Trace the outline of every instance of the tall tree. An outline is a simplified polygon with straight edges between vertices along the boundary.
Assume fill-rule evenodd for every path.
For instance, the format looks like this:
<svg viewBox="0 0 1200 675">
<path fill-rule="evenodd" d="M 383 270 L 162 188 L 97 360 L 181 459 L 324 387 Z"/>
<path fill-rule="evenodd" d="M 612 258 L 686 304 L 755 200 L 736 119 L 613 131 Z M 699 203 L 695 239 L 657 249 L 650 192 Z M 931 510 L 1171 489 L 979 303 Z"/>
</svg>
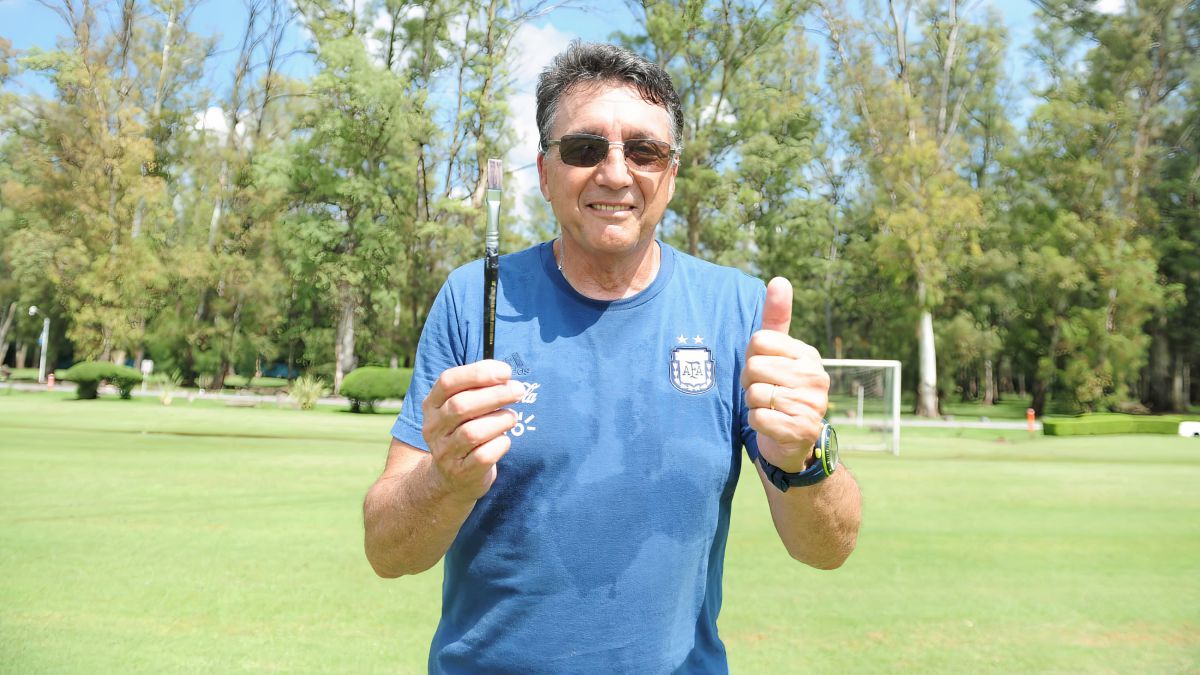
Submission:
<svg viewBox="0 0 1200 675">
<path fill-rule="evenodd" d="M 982 60 L 995 60 L 989 53 L 995 44 L 977 48 L 967 38 L 971 31 L 983 35 L 982 23 L 968 21 L 968 8 L 953 0 L 944 8 L 932 2 L 920 3 L 925 29 L 920 41 L 915 43 L 909 26 L 914 3 L 889 0 L 884 7 L 869 4 L 865 22 L 853 21 L 842 4 L 821 2 L 821 13 L 830 42 L 847 122 L 857 129 L 851 136 L 859 151 L 868 157 L 867 173 L 874 196 L 873 256 L 901 286 L 909 288 L 916 306 L 919 368 L 916 413 L 930 417 L 938 414 L 937 359 L 933 312 L 944 306 L 947 280 L 968 256 L 978 253 L 977 233 L 982 223 L 982 204 L 967 178 L 967 154 L 961 131 L 964 111 L 975 91 L 975 78 Z"/>
<path fill-rule="evenodd" d="M 527 2 L 504 0 L 436 0 L 415 6 L 385 1 L 382 23 L 376 33 L 381 58 L 389 70 L 400 74 L 406 82 L 406 93 L 423 114 L 413 121 L 411 136 L 416 145 L 408 164 L 415 187 L 414 199 L 400 226 L 404 254 L 396 265 L 390 294 L 380 294 L 377 315 L 391 324 L 384 333 L 392 335 L 393 363 L 411 359 L 427 311 L 446 272 L 481 254 L 487 159 L 504 157 L 514 144 L 509 105 L 512 88 L 513 41 L 520 27 L 554 8 L 547 0 Z M 518 239 L 509 227 L 501 230 L 503 247 L 508 248 Z"/>
<path fill-rule="evenodd" d="M 393 262 L 402 257 L 400 229 L 415 195 L 411 172 L 407 172 L 405 159 L 413 154 L 412 127 L 420 111 L 406 94 L 406 81 L 369 56 L 362 25 L 355 14 L 338 6 L 312 3 L 304 8 L 315 39 L 319 67 L 310 96 L 312 106 L 301 119 L 302 133 L 292 152 L 292 207 L 281 243 L 289 253 L 287 262 L 293 275 L 316 282 L 334 313 L 333 374 L 334 391 L 340 389 L 342 377 L 356 366 L 356 323 L 370 288 L 388 285 Z"/>
<path fill-rule="evenodd" d="M 166 28 L 154 18 L 161 7 L 140 5 L 134 0 L 106 6 L 68 0 L 48 6 L 61 18 L 68 32 L 55 51 L 34 50 L 21 61 L 24 67 L 48 77 L 56 97 L 23 96 L 18 114 L 10 118 L 21 148 L 16 167 L 21 179 L 12 185 L 13 205 L 30 216 L 28 224 L 11 242 L 22 265 L 45 263 L 39 270 L 27 270 L 30 275 L 43 275 L 51 281 L 65 310 L 66 332 L 80 356 L 121 359 L 125 352 L 140 349 L 147 318 L 160 306 L 166 286 L 160 257 L 161 239 L 143 236 L 143 221 L 163 222 L 170 206 L 163 196 L 164 175 L 159 164 L 166 135 L 160 122 L 167 107 L 185 105 L 206 50 L 183 29 Z M 108 31 L 101 18 L 111 11 L 114 22 Z"/>
<path fill-rule="evenodd" d="M 285 105 L 298 86 L 282 77 L 286 32 L 295 13 L 281 0 L 245 0 L 245 19 L 226 85 L 216 104 L 193 116 L 186 147 L 190 161 L 175 184 L 173 203 L 179 203 L 169 256 L 172 284 L 178 291 L 153 330 L 159 358 L 179 370 L 186 383 L 201 373 L 213 377 L 210 386 L 219 389 L 235 364 L 243 367 L 275 352 L 272 343 L 286 295 L 282 266 L 273 244 L 275 223 L 285 202 L 281 187 L 265 172 L 286 170 L 271 160 L 292 131 L 292 120 Z"/>
<path fill-rule="evenodd" d="M 1114 406 L 1128 399 L 1146 360 L 1149 339 L 1142 328 L 1159 306 L 1169 305 L 1172 289 L 1160 283 L 1154 249 L 1146 234 L 1158 215 L 1148 206 L 1147 185 L 1153 181 L 1167 107 L 1183 80 L 1178 59 L 1189 59 L 1170 26 L 1183 15 L 1184 3 L 1132 3 L 1122 15 L 1110 16 L 1065 3 L 1045 4 L 1035 51 L 1048 78 L 1042 92 L 1045 102 L 1034 111 L 1023 161 L 1026 196 L 1017 211 L 1019 220 L 1036 226 L 1025 231 L 1028 294 L 1043 307 L 1025 333 L 1037 350 L 1033 407 L 1041 412 L 1051 397 L 1067 408 L 1089 410 Z"/>
</svg>

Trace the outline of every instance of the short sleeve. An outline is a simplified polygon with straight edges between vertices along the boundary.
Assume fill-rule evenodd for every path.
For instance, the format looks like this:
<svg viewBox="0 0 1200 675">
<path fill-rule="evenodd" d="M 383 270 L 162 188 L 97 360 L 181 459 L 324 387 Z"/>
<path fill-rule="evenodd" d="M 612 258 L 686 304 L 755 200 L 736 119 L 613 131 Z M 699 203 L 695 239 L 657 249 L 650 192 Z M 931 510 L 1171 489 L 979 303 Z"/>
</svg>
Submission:
<svg viewBox="0 0 1200 675">
<path fill-rule="evenodd" d="M 745 391 L 739 385 L 737 389 L 738 393 L 738 417 L 742 442 L 749 458 L 753 462 L 757 462 L 759 455 L 759 450 L 757 442 L 757 432 L 750 426 L 748 418 L 749 408 L 747 404 Z M 752 313 L 748 322 L 749 327 L 744 344 L 748 345 L 750 337 L 761 328 L 762 314 L 762 308 L 765 303 L 766 287 L 758 281 L 758 291 L 755 301 L 752 306 Z M 740 355 L 741 363 L 744 364 L 745 355 L 744 348 Z M 741 364 L 739 364 L 738 371 L 740 380 Z"/>
<path fill-rule="evenodd" d="M 392 437 L 420 449 L 429 451 L 422 432 L 423 418 L 422 403 L 443 371 L 466 363 L 464 342 L 457 304 L 449 280 L 440 290 L 427 317 L 418 345 L 413 376 L 401 410 L 392 428 Z"/>
</svg>

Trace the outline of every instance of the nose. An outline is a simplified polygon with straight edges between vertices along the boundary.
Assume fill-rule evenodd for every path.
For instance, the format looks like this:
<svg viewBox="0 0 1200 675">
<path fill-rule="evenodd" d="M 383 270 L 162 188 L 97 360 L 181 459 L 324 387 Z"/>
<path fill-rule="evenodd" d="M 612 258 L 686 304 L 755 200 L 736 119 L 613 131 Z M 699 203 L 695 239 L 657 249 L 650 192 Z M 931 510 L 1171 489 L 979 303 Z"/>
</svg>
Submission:
<svg viewBox="0 0 1200 675">
<path fill-rule="evenodd" d="M 625 160 L 623 144 L 613 143 L 609 145 L 607 156 L 597 167 L 594 178 L 598 185 L 612 189 L 620 189 L 629 186 L 633 180 Z"/>
</svg>

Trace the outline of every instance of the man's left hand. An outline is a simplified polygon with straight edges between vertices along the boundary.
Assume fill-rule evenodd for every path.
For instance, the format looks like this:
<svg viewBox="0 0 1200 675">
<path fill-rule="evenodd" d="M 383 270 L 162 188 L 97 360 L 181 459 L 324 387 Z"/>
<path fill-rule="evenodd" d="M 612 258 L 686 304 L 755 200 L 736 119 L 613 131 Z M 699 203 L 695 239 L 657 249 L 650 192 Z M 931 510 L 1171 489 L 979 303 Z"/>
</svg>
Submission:
<svg viewBox="0 0 1200 675">
<path fill-rule="evenodd" d="M 829 378 L 822 365 L 820 355 L 815 348 L 789 336 L 792 307 L 792 286 L 786 278 L 775 277 L 768 284 L 762 319 L 762 328 L 752 336 L 746 351 L 741 381 L 749 408 L 749 423 L 758 433 L 758 449 L 767 462 L 789 473 L 798 472 L 805 469 L 818 436 L 828 404 Z"/>
</svg>

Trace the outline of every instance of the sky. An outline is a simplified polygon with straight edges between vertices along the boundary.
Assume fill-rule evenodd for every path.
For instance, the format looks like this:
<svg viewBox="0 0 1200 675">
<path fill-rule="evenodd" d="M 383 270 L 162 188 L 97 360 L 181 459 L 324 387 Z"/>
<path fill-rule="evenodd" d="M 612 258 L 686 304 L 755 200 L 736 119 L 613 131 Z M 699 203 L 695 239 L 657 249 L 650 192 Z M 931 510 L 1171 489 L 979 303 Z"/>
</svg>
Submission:
<svg viewBox="0 0 1200 675">
<path fill-rule="evenodd" d="M 536 157 L 536 136 L 533 92 L 538 72 L 574 38 L 592 41 L 606 41 L 615 33 L 634 25 L 635 17 L 624 0 L 583 0 L 574 7 L 561 7 L 522 27 L 517 39 L 515 65 L 516 91 L 511 102 L 519 143 L 505 160 L 507 169 L 521 169 L 513 175 L 515 193 L 522 194 L 536 190 L 537 178 L 533 164 Z M 36 0 L 0 0 L 0 35 L 12 42 L 14 49 L 25 50 L 34 47 L 53 48 L 56 35 L 63 31 L 62 20 Z M 1012 36 L 1007 61 L 1012 79 L 1018 87 L 1023 85 L 1028 62 L 1024 47 L 1032 38 L 1034 5 L 1028 0 L 985 0 L 983 7 L 992 6 L 999 10 Z M 235 48 L 243 12 L 241 0 L 205 0 L 197 10 L 191 25 L 193 31 L 202 34 L 222 35 L 222 48 L 228 53 Z M 1098 10 L 1112 12 L 1121 10 L 1124 0 L 1099 0 Z M 25 75 L 16 87 L 38 90 L 46 85 Z M 289 67 L 300 71 L 309 67 L 302 57 Z M 220 118 L 219 109 L 209 110 L 209 124 Z M 524 211 L 523 199 L 516 199 L 518 211 Z M 220 90 L 214 81 L 209 88 Z M 297 35 L 297 44 L 304 40 Z"/>
</svg>

